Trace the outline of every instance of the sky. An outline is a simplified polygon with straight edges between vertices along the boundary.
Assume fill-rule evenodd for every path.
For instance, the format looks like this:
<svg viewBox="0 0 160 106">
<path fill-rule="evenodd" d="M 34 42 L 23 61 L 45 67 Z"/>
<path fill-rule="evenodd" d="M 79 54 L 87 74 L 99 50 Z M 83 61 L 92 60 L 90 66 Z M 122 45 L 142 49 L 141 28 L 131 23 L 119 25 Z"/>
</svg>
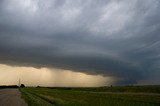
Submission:
<svg viewBox="0 0 160 106">
<path fill-rule="evenodd" d="M 8 84 L 11 80 L 10 78 L 17 80 L 17 76 L 20 77 L 24 78 L 24 83 L 31 85 L 36 84 L 38 80 L 40 84 L 47 86 L 100 86 L 113 84 L 114 85 L 142 84 L 160 84 L 160 16 L 159 12 L 160 8 L 160 0 L 82 0 L 8 0 L 1 0 L 0 3 L 0 79 L 6 79 L 2 76 L 8 76 L 8 82 L 0 82 L 0 84 Z M 33 76 L 34 80 L 30 80 L 24 75 Z M 41 78 L 40 76 L 46 72 L 46 77 Z M 66 77 L 66 80 L 57 79 L 54 77 L 61 78 Z M 79 80 L 79 76 L 83 76 L 83 80 Z M 72 74 L 72 79 L 67 75 Z M 16 77 L 13 73 L 17 73 Z M 19 73 L 23 73 L 23 75 L 19 75 Z"/>
</svg>

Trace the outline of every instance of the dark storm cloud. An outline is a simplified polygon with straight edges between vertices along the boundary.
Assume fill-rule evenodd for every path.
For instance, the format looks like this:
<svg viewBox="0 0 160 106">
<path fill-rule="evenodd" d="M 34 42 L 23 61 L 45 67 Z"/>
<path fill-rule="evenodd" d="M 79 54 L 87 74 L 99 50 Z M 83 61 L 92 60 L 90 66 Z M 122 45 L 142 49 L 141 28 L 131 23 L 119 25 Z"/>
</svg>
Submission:
<svg viewBox="0 0 160 106">
<path fill-rule="evenodd" d="M 0 0 L 0 5 L 0 62 L 11 65 L 41 67 L 53 67 L 78 71 L 80 71 L 91 74 L 102 74 L 106 76 L 111 76 L 118 80 L 115 84 L 135 84 L 142 80 L 153 80 L 160 81 L 158 77 L 160 67 L 160 13 L 159 15 L 160 4 L 159 0 L 135 0 L 133 1 L 127 0 L 75 0 L 37 0 Z"/>
</svg>

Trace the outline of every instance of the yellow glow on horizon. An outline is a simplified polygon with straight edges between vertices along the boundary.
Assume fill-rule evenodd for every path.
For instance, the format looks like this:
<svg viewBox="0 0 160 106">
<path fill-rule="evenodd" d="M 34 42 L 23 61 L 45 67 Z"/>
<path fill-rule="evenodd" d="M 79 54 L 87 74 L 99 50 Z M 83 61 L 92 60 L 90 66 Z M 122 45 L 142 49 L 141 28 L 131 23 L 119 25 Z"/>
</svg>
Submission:
<svg viewBox="0 0 160 106">
<path fill-rule="evenodd" d="M 22 83 L 28 86 L 65 86 L 65 87 L 69 86 L 78 87 L 97 86 L 102 86 L 109 85 L 112 83 L 113 79 L 110 77 L 106 77 L 99 75 L 88 75 L 84 73 L 78 72 L 74 72 L 70 70 L 66 70 L 51 68 L 53 69 L 47 68 L 41 68 L 39 69 L 31 67 L 17 67 L 0 64 L 0 85 L 18 85 L 18 81 L 20 77 L 21 81 L 21 83 Z"/>
</svg>

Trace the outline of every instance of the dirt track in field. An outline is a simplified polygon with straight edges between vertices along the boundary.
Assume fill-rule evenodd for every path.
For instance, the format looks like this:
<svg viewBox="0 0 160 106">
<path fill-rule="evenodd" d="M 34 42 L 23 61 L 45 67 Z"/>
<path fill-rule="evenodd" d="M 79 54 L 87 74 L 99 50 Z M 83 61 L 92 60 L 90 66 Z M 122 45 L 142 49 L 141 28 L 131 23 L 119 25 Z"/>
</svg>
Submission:
<svg viewBox="0 0 160 106">
<path fill-rule="evenodd" d="M 27 106 L 27 105 L 23 99 L 21 98 L 21 94 L 19 90 L 17 89 L 0 89 L 0 106 Z"/>
</svg>

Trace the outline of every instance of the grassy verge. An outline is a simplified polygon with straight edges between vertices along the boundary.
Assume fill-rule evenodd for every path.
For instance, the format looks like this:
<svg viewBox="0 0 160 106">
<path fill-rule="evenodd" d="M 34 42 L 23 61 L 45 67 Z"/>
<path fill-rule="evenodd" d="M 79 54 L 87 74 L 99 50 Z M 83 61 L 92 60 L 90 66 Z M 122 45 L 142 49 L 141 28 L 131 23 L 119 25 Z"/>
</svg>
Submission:
<svg viewBox="0 0 160 106">
<path fill-rule="evenodd" d="M 22 89 L 18 89 L 21 91 L 22 95 L 22 97 L 26 102 L 29 106 L 53 106 L 53 105 L 44 100 L 39 97 L 36 96 L 32 94 L 26 90 L 21 88 Z"/>
</svg>

